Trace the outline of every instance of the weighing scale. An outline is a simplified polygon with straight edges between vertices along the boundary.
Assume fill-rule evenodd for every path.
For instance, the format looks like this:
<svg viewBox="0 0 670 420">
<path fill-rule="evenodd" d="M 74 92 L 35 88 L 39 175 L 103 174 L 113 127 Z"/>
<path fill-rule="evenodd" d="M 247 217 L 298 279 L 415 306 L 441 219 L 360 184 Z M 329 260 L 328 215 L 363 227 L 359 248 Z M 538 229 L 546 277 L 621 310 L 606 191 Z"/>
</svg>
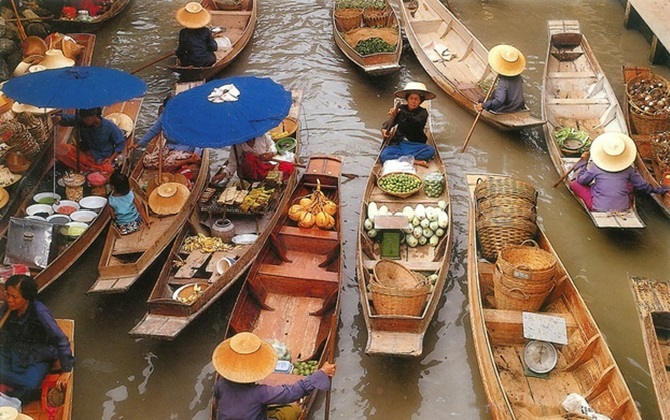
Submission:
<svg viewBox="0 0 670 420">
<path fill-rule="evenodd" d="M 401 259 L 400 250 L 400 238 L 403 230 L 411 229 L 407 216 L 403 215 L 376 215 L 374 223 L 374 228 L 378 231 L 381 236 L 381 250 L 380 254 L 381 258 L 395 260 Z"/>
<path fill-rule="evenodd" d="M 549 372 L 555 368 L 558 360 L 558 352 L 552 343 L 564 345 L 568 343 L 566 322 L 564 318 L 560 317 L 527 312 L 522 312 L 523 332 L 523 336 L 530 340 L 523 349 L 523 361 L 527 376 L 533 376 L 542 378 L 546 378 Z"/>
</svg>

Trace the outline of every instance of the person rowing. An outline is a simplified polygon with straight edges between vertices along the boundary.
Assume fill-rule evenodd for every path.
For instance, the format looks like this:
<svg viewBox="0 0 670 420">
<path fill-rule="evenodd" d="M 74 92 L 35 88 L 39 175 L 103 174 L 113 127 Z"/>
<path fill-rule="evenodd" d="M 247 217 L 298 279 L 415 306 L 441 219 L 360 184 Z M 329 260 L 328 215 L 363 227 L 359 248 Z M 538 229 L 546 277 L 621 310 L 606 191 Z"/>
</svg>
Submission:
<svg viewBox="0 0 670 420">
<path fill-rule="evenodd" d="M 480 102 L 476 104 L 476 110 L 480 111 L 484 109 L 493 113 L 510 113 L 524 110 L 526 109 L 523 91 L 523 80 L 520 74 L 525 70 L 526 60 L 523 54 L 516 48 L 510 45 L 501 44 L 496 46 L 489 51 L 488 60 L 490 66 L 499 76 L 498 83 L 490 99 L 484 102 Z"/>
</svg>

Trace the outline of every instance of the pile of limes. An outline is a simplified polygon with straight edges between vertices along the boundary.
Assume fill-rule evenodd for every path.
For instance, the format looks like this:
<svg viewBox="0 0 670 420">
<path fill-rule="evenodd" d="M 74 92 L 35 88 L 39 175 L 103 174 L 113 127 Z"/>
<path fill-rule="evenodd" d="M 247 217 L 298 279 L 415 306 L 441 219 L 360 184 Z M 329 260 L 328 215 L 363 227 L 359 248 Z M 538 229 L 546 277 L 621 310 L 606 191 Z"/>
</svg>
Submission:
<svg viewBox="0 0 670 420">
<path fill-rule="evenodd" d="M 292 373 L 299 375 L 307 376 L 313 373 L 317 370 L 318 365 L 318 361 L 314 360 L 309 361 L 297 362 L 293 365 L 294 367 Z"/>
<path fill-rule="evenodd" d="M 379 187 L 386 192 L 393 194 L 394 193 L 398 193 L 402 194 L 415 192 L 420 189 L 422 182 L 417 176 L 406 173 L 393 173 L 383 176 L 378 183 Z"/>
</svg>

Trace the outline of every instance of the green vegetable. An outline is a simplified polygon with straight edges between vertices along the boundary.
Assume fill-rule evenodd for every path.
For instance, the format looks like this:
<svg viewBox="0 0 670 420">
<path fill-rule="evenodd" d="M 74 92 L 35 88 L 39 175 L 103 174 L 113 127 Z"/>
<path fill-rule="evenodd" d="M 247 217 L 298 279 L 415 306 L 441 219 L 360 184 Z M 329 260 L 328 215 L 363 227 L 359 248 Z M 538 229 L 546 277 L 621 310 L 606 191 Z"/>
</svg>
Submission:
<svg viewBox="0 0 670 420">
<path fill-rule="evenodd" d="M 362 56 L 364 56 L 381 53 L 390 53 L 395 51 L 396 47 L 386 42 L 378 37 L 371 38 L 359 41 L 354 48 L 356 52 Z"/>
<path fill-rule="evenodd" d="M 394 193 L 408 193 L 418 191 L 421 187 L 421 182 L 419 178 L 410 174 L 402 173 L 393 173 L 380 178 L 378 185 L 382 189 L 387 192 Z"/>
<path fill-rule="evenodd" d="M 583 143 L 582 147 L 579 149 L 579 153 L 584 153 L 590 149 L 591 142 L 589 133 L 584 130 L 578 130 L 572 127 L 561 127 L 554 130 L 553 136 L 559 147 L 563 147 L 565 142 L 568 140 L 577 140 Z"/>
</svg>

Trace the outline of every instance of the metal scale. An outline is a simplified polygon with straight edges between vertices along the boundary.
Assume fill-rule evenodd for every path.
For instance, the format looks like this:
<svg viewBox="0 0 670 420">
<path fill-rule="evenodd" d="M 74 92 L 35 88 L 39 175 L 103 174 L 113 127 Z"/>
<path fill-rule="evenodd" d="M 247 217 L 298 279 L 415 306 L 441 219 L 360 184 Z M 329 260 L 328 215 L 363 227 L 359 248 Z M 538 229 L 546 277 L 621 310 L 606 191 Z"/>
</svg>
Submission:
<svg viewBox="0 0 670 420">
<path fill-rule="evenodd" d="M 552 343 L 563 345 L 568 344 L 567 329 L 566 322 L 564 318 L 556 316 L 545 315 L 528 312 L 522 312 L 523 333 L 523 337 L 530 340 L 523 349 L 523 360 L 527 376 L 546 377 L 550 371 L 554 369 L 558 360 L 558 352 L 556 348 Z"/>
<path fill-rule="evenodd" d="M 380 254 L 382 259 L 400 260 L 401 258 L 400 250 L 401 236 L 405 230 L 412 229 L 405 215 L 379 215 L 375 217 L 374 226 L 381 236 Z"/>
</svg>

